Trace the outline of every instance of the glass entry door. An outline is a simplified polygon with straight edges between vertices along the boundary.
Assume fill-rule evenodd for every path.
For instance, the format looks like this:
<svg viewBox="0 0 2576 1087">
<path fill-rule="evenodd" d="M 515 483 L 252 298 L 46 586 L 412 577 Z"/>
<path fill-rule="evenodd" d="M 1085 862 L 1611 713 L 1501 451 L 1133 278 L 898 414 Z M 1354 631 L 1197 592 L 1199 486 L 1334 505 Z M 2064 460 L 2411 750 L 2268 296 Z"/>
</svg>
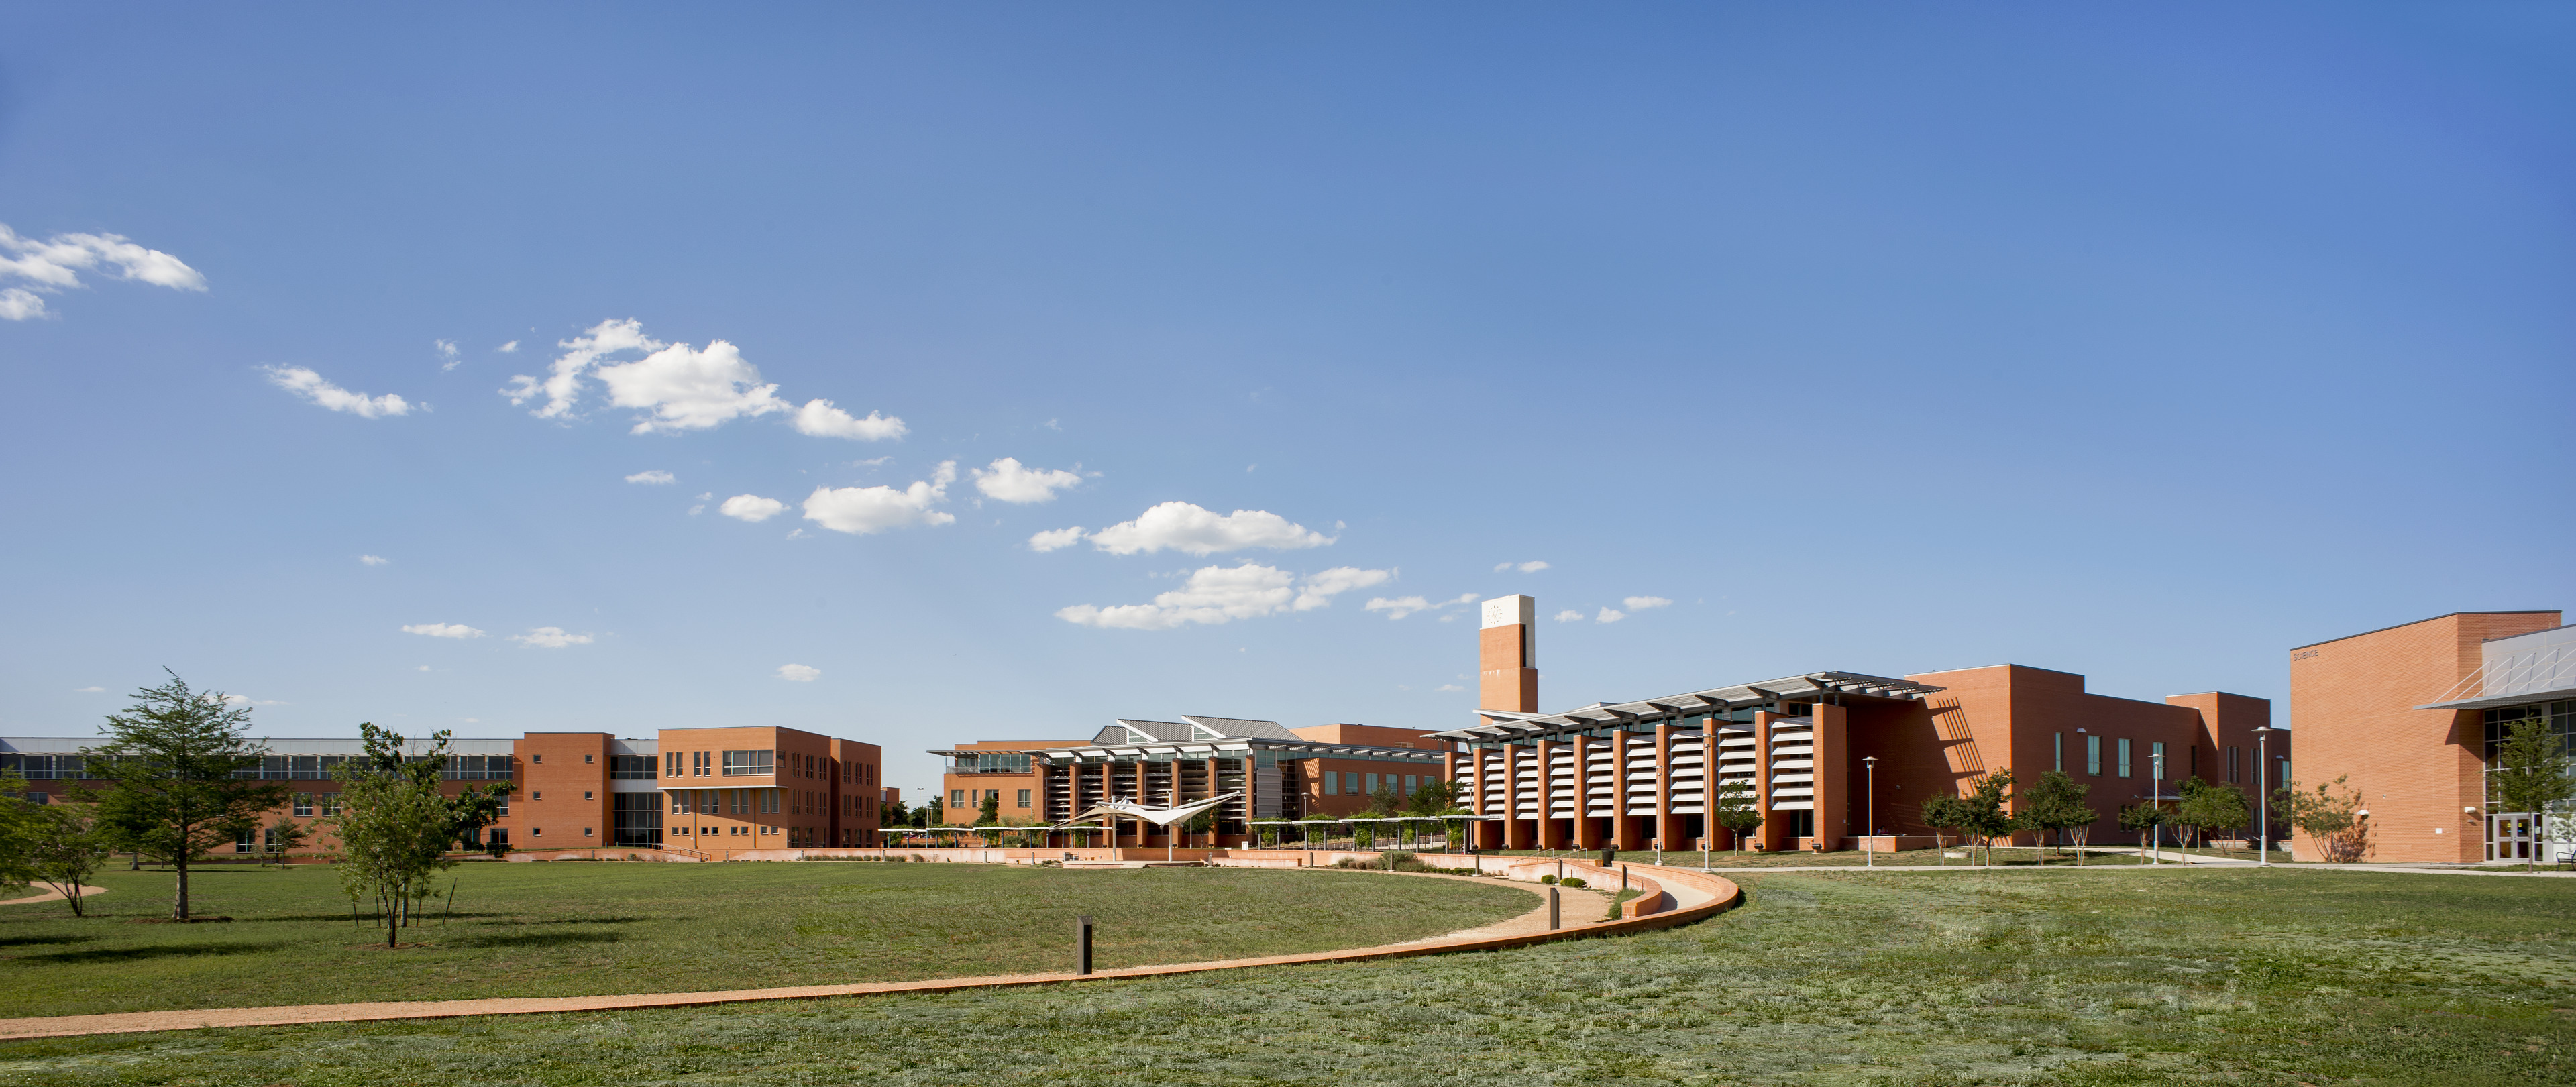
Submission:
<svg viewBox="0 0 2576 1087">
<path fill-rule="evenodd" d="M 2490 861 L 2505 860 L 2527 860 L 2535 857 L 2542 844 L 2539 838 L 2539 817 L 2533 813 L 2492 813 L 2487 816 L 2487 838 L 2486 859 Z"/>
</svg>

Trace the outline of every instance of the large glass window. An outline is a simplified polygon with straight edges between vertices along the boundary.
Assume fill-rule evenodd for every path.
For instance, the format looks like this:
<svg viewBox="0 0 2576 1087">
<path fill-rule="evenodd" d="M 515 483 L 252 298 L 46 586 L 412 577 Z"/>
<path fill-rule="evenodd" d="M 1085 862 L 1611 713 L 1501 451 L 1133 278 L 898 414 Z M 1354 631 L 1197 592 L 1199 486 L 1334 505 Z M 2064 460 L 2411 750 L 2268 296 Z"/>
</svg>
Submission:
<svg viewBox="0 0 2576 1087">
<path fill-rule="evenodd" d="M 638 847 L 659 847 L 662 839 L 661 804 L 654 793 L 613 793 L 614 845 Z M 646 764 L 649 769 L 651 759 L 646 756 Z"/>
<path fill-rule="evenodd" d="M 611 754 L 610 777 L 614 779 L 652 779 L 656 777 L 655 758 L 650 755 L 627 755 Z"/>
<path fill-rule="evenodd" d="M 1339 795 L 1339 773 L 1327 771 L 1321 775 L 1324 795 Z"/>
<path fill-rule="evenodd" d="M 722 753 L 722 773 L 726 776 L 766 776 L 774 773 L 774 750 L 728 750 Z"/>
<path fill-rule="evenodd" d="M 2064 772 L 2064 733 L 2053 733 L 2053 769 L 2059 772 Z"/>
<path fill-rule="evenodd" d="M 2150 742 L 2151 771 L 2154 775 L 2156 780 L 2160 781 L 2165 779 L 2163 760 L 2165 753 L 2165 744 L 2161 742 Z"/>
<path fill-rule="evenodd" d="M 2102 757 L 2100 737 L 2088 734 L 2085 738 L 2086 772 L 2090 775 L 2099 776 L 2102 772 Z"/>
<path fill-rule="evenodd" d="M 313 816 L 314 800 L 313 794 L 309 792 L 299 792 L 294 794 L 292 810 L 292 814 L 297 817 L 309 817 Z"/>
<path fill-rule="evenodd" d="M 2132 741 L 2127 738 L 2120 738 L 2116 741 L 2117 753 L 2117 776 L 2123 778 L 2132 777 Z"/>
</svg>

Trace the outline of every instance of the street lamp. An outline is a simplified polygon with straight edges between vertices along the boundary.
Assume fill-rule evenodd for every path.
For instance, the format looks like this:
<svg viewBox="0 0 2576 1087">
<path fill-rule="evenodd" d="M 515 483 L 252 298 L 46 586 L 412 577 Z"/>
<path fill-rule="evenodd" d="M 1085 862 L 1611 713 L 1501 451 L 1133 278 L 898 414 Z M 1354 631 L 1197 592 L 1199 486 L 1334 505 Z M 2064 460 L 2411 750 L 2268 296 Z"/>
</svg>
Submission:
<svg viewBox="0 0 2576 1087">
<path fill-rule="evenodd" d="M 1865 829 L 1868 833 L 1864 840 L 1865 868 L 1874 868 L 1874 840 L 1875 834 L 1874 811 L 1874 772 L 1875 756 L 1864 758 L 1867 787 L 1865 802 Z"/>
<path fill-rule="evenodd" d="M 2164 755 L 2160 749 L 2150 755 L 2154 770 L 2151 785 L 2151 808 L 2159 814 L 2157 822 L 2151 826 L 2151 865 L 2160 863 L 2161 821 L 2161 784 L 2164 774 Z"/>
<path fill-rule="evenodd" d="M 2278 730 L 2266 725 L 2256 727 L 2250 730 L 2258 739 L 2258 758 L 2257 763 L 2258 797 L 2258 866 L 2268 866 L 2268 814 L 2270 791 L 2268 783 L 2269 775 L 2267 751 L 2267 736 Z"/>
</svg>

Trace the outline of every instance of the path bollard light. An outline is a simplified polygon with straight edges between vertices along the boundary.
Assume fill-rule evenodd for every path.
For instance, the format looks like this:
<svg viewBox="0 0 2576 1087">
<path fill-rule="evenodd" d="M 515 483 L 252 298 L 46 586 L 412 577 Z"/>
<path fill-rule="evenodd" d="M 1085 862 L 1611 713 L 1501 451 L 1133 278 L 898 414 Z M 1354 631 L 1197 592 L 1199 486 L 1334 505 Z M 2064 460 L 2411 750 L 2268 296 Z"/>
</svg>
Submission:
<svg viewBox="0 0 2576 1087">
<path fill-rule="evenodd" d="M 1616 853 L 1616 847 L 1605 847 L 1601 850 L 1599 864 L 1606 869 L 1613 864 Z"/>
<path fill-rule="evenodd" d="M 1621 878 L 1621 890 L 1625 891 L 1629 889 L 1629 869 L 1625 866 L 1621 866 L 1620 870 Z"/>
<path fill-rule="evenodd" d="M 1093 916 L 1080 914 L 1075 920 L 1076 967 L 1074 972 L 1078 976 L 1087 976 L 1093 974 Z"/>
<path fill-rule="evenodd" d="M 1560 893 L 1559 888 L 1553 884 L 1546 889 L 1549 919 L 1548 927 L 1552 931 L 1561 928 L 1561 916 Z"/>
</svg>

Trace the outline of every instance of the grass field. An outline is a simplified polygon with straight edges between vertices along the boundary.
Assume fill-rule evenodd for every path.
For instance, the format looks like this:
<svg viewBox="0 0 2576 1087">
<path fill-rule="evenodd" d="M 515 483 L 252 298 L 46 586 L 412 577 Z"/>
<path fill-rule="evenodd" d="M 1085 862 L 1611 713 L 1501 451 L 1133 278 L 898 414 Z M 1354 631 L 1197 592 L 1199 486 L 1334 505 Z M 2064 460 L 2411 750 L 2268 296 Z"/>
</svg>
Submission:
<svg viewBox="0 0 2576 1087">
<path fill-rule="evenodd" d="M 1928 849 L 1876 854 L 1874 860 L 1857 850 L 1821 853 L 1807 852 L 1716 851 L 1707 855 L 1709 864 L 1715 869 L 1806 867 L 1864 867 L 1869 865 L 1907 867 L 1970 867 L 1979 863 L 1972 852 L 1955 846 L 1948 850 Z M 2077 862 L 2072 852 L 2059 853 L 2027 847 L 2000 847 L 1992 851 L 1990 862 L 1992 867 L 2075 867 Z M 2084 857 L 2083 866 L 2144 864 L 2144 860 L 2130 855 L 2093 853 Z M 1661 855 L 1665 866 L 1698 868 L 1701 853 L 1669 851 Z M 1621 851 L 1616 858 L 1623 864 L 1652 864 L 1656 854 L 1650 850 Z M 1487 856 L 1556 856 L 1561 854 L 1530 851 Z M 1971 858 L 1945 858 L 1945 852 L 1970 852 Z M 2179 863 L 2168 855 L 2165 863 Z M 1589 859 L 1593 854 L 1571 854 Z"/>
<path fill-rule="evenodd" d="M 1095 915 L 1095 961 L 1100 968 L 1320 950 L 1406 940 L 1484 924 L 1532 909 L 1534 896 L 1505 886 L 1351 873 L 1231 869 L 1061 870 L 964 865 L 803 862 L 711 865 L 589 863 L 460 865 L 454 911 L 402 936 L 428 946 L 386 951 L 381 928 L 353 922 L 326 866 L 213 869 L 193 879 L 198 913 L 233 916 L 232 923 L 165 925 L 172 876 L 111 869 L 95 881 L 112 892 L 91 900 L 94 916 L 75 920 L 61 902 L 0 907 L 0 1017 L 388 999 L 576 995 L 748 988 L 1070 969 L 1071 918 Z"/>
<path fill-rule="evenodd" d="M 1477 954 L 1030 989 L 655 1011 L 113 1037 L 0 1045 L 0 1082 L 34 1085 L 153 1084 L 811 1084 L 862 1081 L 896 1087 L 998 1084 L 1832 1084 L 1836 1085 L 2425 1084 L 2477 1087 L 2575 1082 L 2576 889 L 2554 881 L 2296 871 L 2202 870 L 2149 879 L 2133 874 L 1962 873 L 1937 877 L 1823 873 L 1748 875 L 1749 906 L 1708 922 L 1664 932 Z"/>
</svg>

